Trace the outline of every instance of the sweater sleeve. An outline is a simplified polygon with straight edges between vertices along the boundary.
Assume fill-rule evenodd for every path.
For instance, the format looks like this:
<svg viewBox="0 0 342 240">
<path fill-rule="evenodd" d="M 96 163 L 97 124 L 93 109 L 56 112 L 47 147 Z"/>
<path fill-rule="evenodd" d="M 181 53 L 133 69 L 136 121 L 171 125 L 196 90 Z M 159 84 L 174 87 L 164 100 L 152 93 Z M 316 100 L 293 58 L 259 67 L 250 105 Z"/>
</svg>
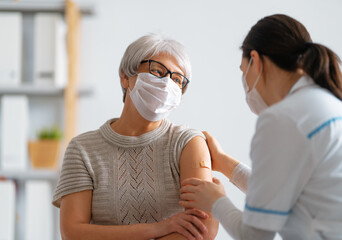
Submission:
<svg viewBox="0 0 342 240">
<path fill-rule="evenodd" d="M 64 196 L 69 194 L 86 190 L 93 190 L 93 182 L 82 156 L 80 149 L 76 141 L 72 140 L 69 144 L 66 150 L 64 157 L 62 168 L 56 189 L 54 195 L 52 204 L 56 207 L 60 207 L 61 198 Z"/>
<path fill-rule="evenodd" d="M 205 138 L 204 134 L 200 131 L 195 129 L 189 128 L 187 126 L 183 125 L 177 127 L 173 138 L 174 138 L 174 148 L 175 148 L 174 152 L 174 156 L 173 156 L 175 163 L 174 163 L 178 173 L 180 172 L 179 165 L 180 167 L 180 159 L 182 152 L 184 148 L 191 139 L 198 136 L 204 138 L 205 140 Z"/>
<path fill-rule="evenodd" d="M 232 173 L 230 178 L 230 182 L 234 184 L 237 187 L 243 192 L 245 193 L 247 192 L 248 182 L 249 177 L 251 174 L 251 169 L 247 166 L 244 164 L 240 162 L 234 169 Z"/>
<path fill-rule="evenodd" d="M 269 240 L 273 239 L 275 235 L 275 232 L 268 231 L 255 228 L 247 225 L 242 222 L 242 212 L 234 206 L 232 202 L 226 197 L 221 197 L 213 204 L 212 209 L 212 213 L 215 218 L 222 224 L 225 229 L 234 239 L 239 240 L 252 240 L 256 239 Z"/>
</svg>

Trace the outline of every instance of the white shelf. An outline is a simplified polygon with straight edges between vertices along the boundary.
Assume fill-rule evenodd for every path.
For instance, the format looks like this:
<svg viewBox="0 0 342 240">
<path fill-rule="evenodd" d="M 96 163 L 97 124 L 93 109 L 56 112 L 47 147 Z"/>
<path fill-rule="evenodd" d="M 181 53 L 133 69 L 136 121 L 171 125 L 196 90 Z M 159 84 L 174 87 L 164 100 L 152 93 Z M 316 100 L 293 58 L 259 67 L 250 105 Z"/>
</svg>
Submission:
<svg viewBox="0 0 342 240">
<path fill-rule="evenodd" d="M 19 94 L 23 95 L 34 96 L 62 96 L 64 93 L 65 89 L 64 87 L 42 86 L 26 85 L 22 85 L 20 86 L 0 86 L 0 96 L 6 94 L 15 95 L 19 95 Z M 85 87 L 80 87 L 77 93 L 81 96 L 87 95 L 91 95 L 93 92 L 93 88 L 89 86 Z"/>
<path fill-rule="evenodd" d="M 64 13 L 65 11 L 65 1 L 10 1 L 2 1 L 4 0 L 0 1 L 0 11 L 15 12 L 13 11 L 26 12 L 57 12 Z M 94 3 L 90 2 L 84 2 L 86 3 L 81 2 L 80 4 L 79 2 L 79 7 L 82 14 L 83 15 L 94 15 L 95 13 L 95 7 Z"/>
<path fill-rule="evenodd" d="M 68 77 L 69 84 L 73 84 L 70 88 L 74 93 L 67 96 L 65 87 L 43 86 L 38 86 L 34 85 L 34 62 L 32 62 L 34 55 L 34 18 L 36 13 L 58 13 L 65 15 L 68 32 L 71 37 L 67 39 L 67 44 L 72 46 L 68 49 L 68 69 L 77 70 L 78 64 L 77 54 L 73 55 L 78 43 L 77 33 L 79 30 L 79 15 L 87 17 L 96 14 L 95 4 L 96 0 L 77 1 L 74 5 L 74 1 L 68 2 L 65 0 L 0 0 L 0 12 L 20 12 L 22 15 L 23 38 L 22 79 L 22 85 L 16 86 L 0 86 L 0 98 L 4 95 L 25 95 L 33 98 L 30 104 L 30 113 L 34 116 L 32 120 L 37 126 L 30 125 L 33 129 L 36 128 L 44 122 L 49 122 L 57 118 L 65 112 L 67 119 L 65 123 L 66 133 L 73 132 L 73 126 L 76 125 L 76 117 L 70 113 L 76 114 L 77 106 L 75 106 L 77 98 L 86 95 L 91 95 L 94 91 L 94 86 L 86 86 L 74 87 L 76 83 L 74 75 Z M 16 229 L 16 240 L 25 239 L 26 235 L 25 221 L 27 193 L 26 190 L 26 182 L 32 180 L 40 180 L 47 181 L 51 187 L 51 197 L 56 186 L 60 170 L 36 169 L 29 167 L 22 171 L 14 171 L 0 170 L 0 179 L 3 178 L 15 181 L 17 190 L 16 209 L 17 214 Z M 52 218 L 53 224 L 53 240 L 60 240 L 59 221 L 59 211 L 53 208 L 53 214 Z M 68 14 L 66 14 L 66 5 L 68 5 Z M 59 101 L 64 98 L 64 105 Z M 54 100 L 50 105 L 49 99 Z M 36 103 L 43 103 L 42 106 Z"/>
<path fill-rule="evenodd" d="M 58 177 L 59 172 L 55 170 L 42 170 L 28 169 L 30 170 L 18 171 L 6 171 L 0 170 L 0 177 L 3 177 L 7 179 L 20 180 L 51 180 L 56 181 Z"/>
</svg>

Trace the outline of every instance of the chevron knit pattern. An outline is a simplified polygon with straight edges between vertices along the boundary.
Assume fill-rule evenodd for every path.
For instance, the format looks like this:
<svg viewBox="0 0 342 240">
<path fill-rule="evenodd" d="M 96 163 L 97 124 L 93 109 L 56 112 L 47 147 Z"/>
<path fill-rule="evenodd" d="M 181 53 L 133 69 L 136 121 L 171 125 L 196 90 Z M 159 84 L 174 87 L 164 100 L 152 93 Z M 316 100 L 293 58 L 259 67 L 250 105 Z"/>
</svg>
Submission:
<svg viewBox="0 0 342 240">
<path fill-rule="evenodd" d="M 120 211 L 120 217 L 119 221 L 123 224 L 147 223 L 152 219 L 157 222 L 157 210 L 155 207 L 157 202 L 155 173 L 157 169 L 153 159 L 153 149 L 151 145 L 145 147 L 132 149 L 122 148 L 118 148 L 118 168 L 118 178 L 118 193 L 120 197 L 119 207 Z"/>
</svg>

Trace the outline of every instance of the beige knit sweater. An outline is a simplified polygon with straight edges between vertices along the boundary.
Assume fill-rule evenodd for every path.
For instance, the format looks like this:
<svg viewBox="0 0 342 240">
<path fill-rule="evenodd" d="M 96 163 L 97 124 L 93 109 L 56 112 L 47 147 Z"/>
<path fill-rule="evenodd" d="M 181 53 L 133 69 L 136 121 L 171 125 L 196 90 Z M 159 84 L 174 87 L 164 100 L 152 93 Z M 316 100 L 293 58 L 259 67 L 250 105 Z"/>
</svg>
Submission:
<svg viewBox="0 0 342 240">
<path fill-rule="evenodd" d="M 203 136 L 201 132 L 184 126 L 177 126 L 165 119 L 157 129 L 137 137 L 123 136 L 113 131 L 110 125 L 115 119 L 108 121 L 97 130 L 82 134 L 72 139 L 66 151 L 60 176 L 54 195 L 53 205 L 59 208 L 61 198 L 65 195 L 86 190 L 93 190 L 91 223 L 105 225 L 122 225 L 157 222 L 183 210 L 179 205 L 180 173 L 179 161 L 182 150 L 189 141 L 195 136 Z"/>
</svg>

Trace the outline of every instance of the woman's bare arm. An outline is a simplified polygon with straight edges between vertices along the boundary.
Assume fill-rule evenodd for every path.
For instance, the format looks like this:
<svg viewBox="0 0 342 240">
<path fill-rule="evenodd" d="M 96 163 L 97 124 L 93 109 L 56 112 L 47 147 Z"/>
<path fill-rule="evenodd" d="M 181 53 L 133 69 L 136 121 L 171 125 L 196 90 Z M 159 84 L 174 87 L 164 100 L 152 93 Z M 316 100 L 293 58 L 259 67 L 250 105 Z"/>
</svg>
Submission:
<svg viewBox="0 0 342 240">
<path fill-rule="evenodd" d="M 183 150 L 181 155 L 180 162 L 180 180 L 182 181 L 187 178 L 191 178 L 193 177 L 197 178 L 212 181 L 210 154 L 206 143 L 203 138 L 198 136 L 190 140 Z M 202 234 L 204 240 L 214 239 L 217 234 L 218 228 L 218 222 L 209 213 L 209 219 L 201 220 L 207 228 L 208 232 Z M 187 239 L 177 233 L 174 233 L 160 239 L 167 240 L 174 240 Z"/>
</svg>

